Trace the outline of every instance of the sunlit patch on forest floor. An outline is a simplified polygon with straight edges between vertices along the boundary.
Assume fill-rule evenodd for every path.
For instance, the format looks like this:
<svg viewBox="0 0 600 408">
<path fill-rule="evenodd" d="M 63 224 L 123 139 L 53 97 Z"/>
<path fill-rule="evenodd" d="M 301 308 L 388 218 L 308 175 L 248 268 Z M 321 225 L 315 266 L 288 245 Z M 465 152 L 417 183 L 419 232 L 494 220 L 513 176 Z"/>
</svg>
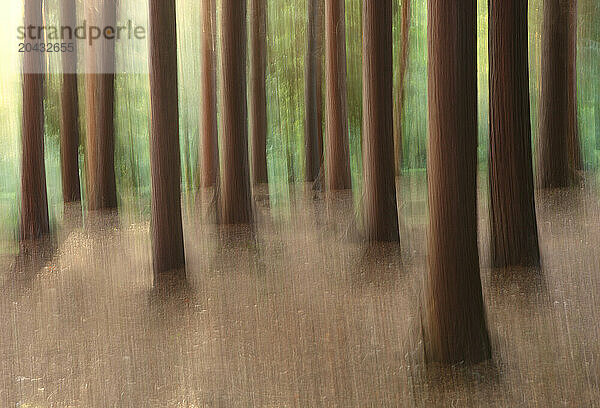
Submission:
<svg viewBox="0 0 600 408">
<path fill-rule="evenodd" d="M 389 244 L 369 248 L 360 240 L 351 196 L 337 196 L 332 202 L 300 185 L 290 192 L 289 217 L 275 216 L 264 187 L 256 201 L 256 228 L 217 228 L 206 221 L 208 193 L 199 195 L 197 203 L 184 211 L 188 283 L 168 290 L 153 290 L 148 221 L 130 223 L 111 215 L 97 215 L 84 220 L 67 210 L 62 228 L 46 243 L 24 249 L 24 254 L 0 259 L 0 405 L 28 407 L 187 407 L 448 406 L 598 406 L 600 399 L 600 281 L 599 277 L 600 211 L 598 189 L 592 181 L 582 188 L 538 194 L 537 206 L 543 266 L 540 270 L 490 270 L 489 266 L 486 186 L 480 186 L 480 246 L 483 286 L 494 353 L 494 361 L 470 367 L 424 367 L 419 314 L 421 278 L 426 268 L 426 189 L 423 175 L 403 178 L 401 193 L 401 250 Z"/>
</svg>

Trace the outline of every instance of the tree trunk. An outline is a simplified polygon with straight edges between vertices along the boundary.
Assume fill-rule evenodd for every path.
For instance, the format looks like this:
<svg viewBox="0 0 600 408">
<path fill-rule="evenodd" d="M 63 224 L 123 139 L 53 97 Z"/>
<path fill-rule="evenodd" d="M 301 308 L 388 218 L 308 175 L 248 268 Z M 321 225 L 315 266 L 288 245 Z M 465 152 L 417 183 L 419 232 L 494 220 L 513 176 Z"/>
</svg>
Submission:
<svg viewBox="0 0 600 408">
<path fill-rule="evenodd" d="M 267 19 L 266 0 L 250 0 L 250 40 L 251 46 L 250 55 L 250 133 L 252 140 L 251 146 L 252 152 L 252 176 L 253 184 L 266 183 L 268 180 L 267 169 L 266 146 L 267 124 L 266 85 L 266 37 Z"/>
<path fill-rule="evenodd" d="M 91 211 L 96 203 L 98 183 L 96 173 L 98 160 L 97 143 L 98 136 L 97 127 L 97 94 L 98 70 L 97 63 L 99 58 L 97 42 L 92 45 L 86 45 L 84 52 L 85 58 L 85 121 L 86 129 L 85 152 L 85 164 L 86 198 L 88 207 Z M 96 9 L 96 0 L 85 0 L 85 20 L 90 24 L 96 24 L 99 19 Z"/>
<path fill-rule="evenodd" d="M 79 170 L 79 119 L 77 61 L 77 53 L 76 49 L 72 52 L 66 52 L 62 54 L 63 79 L 61 101 L 61 167 L 63 200 L 66 203 L 81 201 Z M 63 26 L 76 27 L 76 9 L 75 0 L 61 0 L 60 9 Z M 74 48 L 77 42 L 73 41 Z"/>
<path fill-rule="evenodd" d="M 545 0 L 543 9 L 541 80 L 539 110 L 539 122 L 538 143 L 536 152 L 537 158 L 537 166 L 538 188 L 559 188 L 568 186 L 570 182 L 569 155 L 569 85 L 568 81 L 569 65 L 569 4 L 571 0 Z"/>
<path fill-rule="evenodd" d="M 200 146 L 201 150 L 201 187 L 214 187 L 217 181 L 219 166 L 218 135 L 217 122 L 216 65 L 215 57 L 216 37 L 216 7 L 215 0 L 202 0 L 202 27 L 203 31 L 202 38 L 201 82 L 202 104 L 201 108 L 200 129 L 202 137 Z"/>
<path fill-rule="evenodd" d="M 528 3 L 518 0 L 490 0 L 489 7 L 490 109 L 490 154 L 489 161 L 490 183 L 490 207 L 492 264 L 496 267 L 539 265 L 540 261 L 535 207 L 531 141 L 528 57 Z"/>
<path fill-rule="evenodd" d="M 322 165 L 323 158 L 322 107 L 322 35 L 322 6 L 320 0 L 309 0 L 307 8 L 308 10 L 307 33 L 307 44 L 305 68 L 305 107 L 306 111 L 305 122 L 305 156 L 306 160 L 305 181 L 310 182 L 314 182 L 317 178 Z"/>
<path fill-rule="evenodd" d="M 592 103 L 594 108 L 595 138 L 595 146 L 596 150 L 600 150 L 600 81 L 596 80 L 600 77 L 600 53 L 596 47 L 595 55 L 591 58 L 593 66 L 592 74 L 596 78 L 594 95 Z M 587 7 L 585 8 L 583 13 L 587 18 L 589 26 L 588 30 L 589 34 L 589 41 L 597 47 L 600 47 L 600 26 L 595 22 L 600 21 L 600 4 L 593 2 L 587 2 Z"/>
<path fill-rule="evenodd" d="M 319 172 L 324 172 L 324 146 L 323 123 L 324 100 L 323 99 L 323 59 L 325 43 L 324 38 L 324 5 L 323 0 L 317 0 L 317 13 L 316 36 L 317 45 L 316 49 L 317 55 L 316 62 L 317 66 L 316 71 L 316 98 L 315 96 L 317 107 L 317 147 L 319 154 Z M 315 180 L 320 176 L 317 173 Z"/>
<path fill-rule="evenodd" d="M 393 96 L 392 7 L 391 0 L 383 0 L 378 2 L 363 1 L 363 40 L 362 44 L 363 60 L 363 132 L 364 210 L 365 234 L 369 241 L 399 241 L 398 222 L 395 179 L 393 127 Z"/>
<path fill-rule="evenodd" d="M 597 83 L 597 88 L 595 96 L 595 131 L 596 149 L 600 151 L 600 84 Z M 597 68 L 598 76 L 600 78 L 600 68 Z"/>
<path fill-rule="evenodd" d="M 97 198 L 96 208 L 117 209 L 116 179 L 114 168 L 115 131 L 114 124 L 114 82 L 115 56 L 114 41 L 105 42 L 105 49 L 102 54 L 104 63 L 106 66 L 100 78 L 98 90 L 99 103 L 99 116 L 97 124 L 99 133 L 98 143 L 99 163 L 98 172 L 99 190 L 100 194 Z M 104 0 L 103 5 L 104 17 L 106 22 L 106 26 L 116 26 L 116 0 Z"/>
<path fill-rule="evenodd" d="M 88 61 L 91 65 L 88 69 L 86 95 L 88 130 L 87 145 L 88 161 L 87 165 L 88 175 L 88 206 L 90 210 L 117 209 L 117 200 L 114 164 L 114 83 L 115 58 L 114 41 L 95 40 L 99 43 L 88 49 L 89 54 L 95 54 L 88 57 Z M 116 26 L 116 0 L 105 0 L 98 6 L 99 16 L 94 15 L 94 10 L 89 9 L 94 6 L 94 0 L 91 0 L 88 9 L 92 19 L 87 22 L 99 20 L 99 26 Z"/>
<path fill-rule="evenodd" d="M 248 125 L 246 95 L 246 3 L 235 0 L 222 0 L 221 22 L 222 38 L 221 49 L 222 91 L 222 101 L 223 111 L 221 116 L 223 133 L 222 138 L 222 147 L 224 164 L 221 182 L 222 205 L 221 222 L 225 224 L 243 224 L 252 222 L 252 213 L 248 157 Z"/>
<path fill-rule="evenodd" d="M 428 20 L 429 136 L 428 174 L 429 196 L 428 270 L 425 283 L 424 328 L 426 360 L 430 362 L 454 363 L 460 361 L 475 362 L 487 359 L 491 354 L 481 287 L 477 238 L 476 174 L 477 170 L 477 37 L 477 9 L 475 0 L 453 1 L 428 0 Z"/>
<path fill-rule="evenodd" d="M 150 14 L 150 77 L 152 125 L 150 146 L 151 150 L 152 200 L 152 242 L 154 274 L 160 274 L 171 271 L 181 271 L 185 263 L 181 208 L 181 166 L 180 162 L 177 64 L 176 15 L 175 0 L 150 0 L 149 8 Z"/>
<path fill-rule="evenodd" d="M 327 0 L 325 10 L 326 52 L 326 83 L 327 105 L 326 109 L 327 151 L 327 189 L 332 190 L 338 190 L 351 189 L 351 180 L 349 156 L 349 146 L 347 100 L 346 69 L 345 8 L 344 0 Z"/>
<path fill-rule="evenodd" d="M 400 56 L 400 60 L 398 66 L 398 88 L 395 107 L 394 118 L 394 152 L 395 174 L 400 176 L 402 160 L 402 149 L 403 137 L 402 122 L 405 93 L 404 86 L 406 74 L 408 66 L 409 48 L 410 44 L 409 39 L 411 4 L 411 0 L 402 0 L 402 40 Z"/>
<path fill-rule="evenodd" d="M 583 170 L 583 164 L 581 152 L 578 124 L 577 78 L 577 32 L 578 28 L 577 21 L 577 0 L 570 0 L 569 20 L 568 27 L 569 31 L 568 66 L 568 124 L 568 135 L 569 161 L 571 172 L 572 180 L 577 180 L 577 175 L 579 171 Z"/>
<path fill-rule="evenodd" d="M 43 61 L 40 53 L 36 52 L 24 53 L 23 70 L 22 142 L 21 195 L 21 215 L 20 235 L 22 240 L 36 239 L 49 232 L 49 224 L 44 157 L 44 114 L 43 101 L 44 95 L 43 72 Z M 25 26 L 42 26 L 42 0 L 25 0 Z M 26 43 L 34 44 L 40 41 L 36 39 L 26 39 Z"/>
</svg>

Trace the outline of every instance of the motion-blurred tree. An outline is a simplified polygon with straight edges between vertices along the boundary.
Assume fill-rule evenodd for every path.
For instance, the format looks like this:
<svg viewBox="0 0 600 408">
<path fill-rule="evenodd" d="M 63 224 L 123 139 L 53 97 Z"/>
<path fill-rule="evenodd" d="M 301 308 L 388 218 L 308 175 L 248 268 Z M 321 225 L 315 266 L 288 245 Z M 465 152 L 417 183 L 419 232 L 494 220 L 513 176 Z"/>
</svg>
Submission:
<svg viewBox="0 0 600 408">
<path fill-rule="evenodd" d="M 363 2 L 363 154 L 364 225 L 367 239 L 371 241 L 399 241 L 394 156 L 393 117 L 393 66 L 392 43 L 392 0 L 384 0 L 376 3 L 367 1 Z"/>
<path fill-rule="evenodd" d="M 490 116 L 490 154 L 489 161 L 490 195 L 491 251 L 493 265 L 497 267 L 533 265 L 539 265 L 539 254 L 534 192 L 531 135 L 528 60 L 528 38 L 527 34 L 528 20 L 527 3 L 516 0 L 490 0 L 489 6 Z"/>
<path fill-rule="evenodd" d="M 216 72 L 216 0 L 202 0 L 202 26 L 201 53 L 201 92 L 202 96 L 200 118 L 200 144 L 201 170 L 200 183 L 201 187 L 214 187 L 217 181 L 219 165 L 217 113 Z"/>
<path fill-rule="evenodd" d="M 455 1 L 428 0 L 429 74 L 429 136 L 428 165 L 429 199 L 428 270 L 425 283 L 424 315 L 425 357 L 430 362 L 454 363 L 461 361 L 476 362 L 491 358 L 489 336 L 487 330 L 480 275 L 477 236 L 477 205 L 476 201 L 477 153 L 477 12 L 475 0 Z"/>
<path fill-rule="evenodd" d="M 347 70 L 346 65 L 345 0 L 331 0 L 326 2 L 325 8 L 326 74 L 327 99 L 326 112 L 326 138 L 327 190 L 343 190 L 352 188 L 350 170 L 348 136 L 348 116 L 346 74 Z"/>
<path fill-rule="evenodd" d="M 222 75 L 221 94 L 223 111 L 221 116 L 222 124 L 222 155 L 224 163 L 221 181 L 221 207 L 220 222 L 224 224 L 240 224 L 251 223 L 253 219 L 251 200 L 250 179 L 248 157 L 248 125 L 246 83 L 246 51 L 247 47 L 246 22 L 246 6 L 245 2 L 240 3 L 236 0 L 222 0 L 221 19 L 221 61 Z"/>
<path fill-rule="evenodd" d="M 62 52 L 62 67 L 63 71 L 62 80 L 61 107 L 61 162 L 63 199 L 65 203 L 81 201 L 79 170 L 79 109 L 77 63 L 77 51 L 75 47 L 72 52 Z M 60 7 L 62 25 L 69 27 L 76 27 L 76 0 L 61 0 Z M 73 41 L 73 48 L 78 44 Z"/>
<path fill-rule="evenodd" d="M 179 121 L 177 71 L 176 15 L 175 0 L 150 0 L 150 80 L 152 119 L 151 142 L 152 196 L 152 222 L 151 226 L 152 236 L 153 262 L 155 276 L 168 272 L 176 271 L 180 275 L 185 264 L 181 208 L 181 175 L 179 133 Z"/>
<path fill-rule="evenodd" d="M 49 224 L 44 157 L 44 109 L 43 105 L 44 95 L 42 54 L 36 51 L 24 52 L 23 71 L 22 151 L 21 184 L 21 239 L 36 239 L 49 232 Z M 42 0 L 25 0 L 25 26 L 42 27 Z M 38 44 L 39 40 L 28 37 L 24 43 L 33 47 Z"/>
<path fill-rule="evenodd" d="M 250 70 L 249 74 L 250 88 L 249 118 L 252 156 L 252 179 L 254 184 L 266 183 L 268 178 L 267 171 L 266 143 L 267 129 L 266 71 L 266 48 L 267 4 L 266 0 L 250 0 Z"/>
</svg>

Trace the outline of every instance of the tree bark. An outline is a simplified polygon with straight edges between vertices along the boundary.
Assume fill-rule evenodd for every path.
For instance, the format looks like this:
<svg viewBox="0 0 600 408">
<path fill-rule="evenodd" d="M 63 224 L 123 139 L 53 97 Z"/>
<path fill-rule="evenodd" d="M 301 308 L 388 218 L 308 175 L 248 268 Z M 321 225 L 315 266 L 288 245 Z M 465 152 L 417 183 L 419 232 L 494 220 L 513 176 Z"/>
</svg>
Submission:
<svg viewBox="0 0 600 408">
<path fill-rule="evenodd" d="M 490 111 L 490 155 L 489 159 L 492 265 L 496 267 L 539 265 L 540 260 L 534 196 L 534 188 L 531 143 L 528 52 L 528 3 L 518 0 L 489 0 Z"/>
<path fill-rule="evenodd" d="M 201 85 L 202 102 L 200 119 L 201 145 L 200 143 L 201 155 L 201 187 L 215 187 L 219 171 L 219 161 L 217 115 L 216 70 L 215 50 L 216 44 L 216 5 L 215 0 L 202 0 L 202 32 L 201 52 L 202 56 L 201 65 Z"/>
<path fill-rule="evenodd" d="M 97 95 L 98 69 L 97 65 L 99 57 L 97 42 L 86 46 L 84 54 L 86 63 L 85 84 L 85 121 L 86 129 L 85 152 L 85 168 L 86 194 L 87 206 L 92 211 L 96 202 L 98 183 L 96 173 L 98 165 L 97 138 L 98 140 L 97 123 Z M 85 0 L 85 18 L 88 24 L 97 24 L 99 17 L 96 8 L 96 0 Z"/>
<path fill-rule="evenodd" d="M 392 42 L 392 0 L 382 0 L 378 2 L 363 1 L 363 40 L 362 45 L 363 61 L 363 130 L 364 216 L 365 235 L 369 241 L 399 241 L 395 177 L 393 127 L 393 65 Z"/>
<path fill-rule="evenodd" d="M 266 145 L 267 125 L 266 82 L 266 49 L 267 7 L 266 0 L 250 0 L 250 40 L 251 46 L 250 55 L 250 133 L 252 140 L 251 146 L 252 152 L 252 176 L 253 184 L 267 183 L 268 179 L 267 170 Z"/>
<path fill-rule="evenodd" d="M 346 70 L 345 5 L 343 0 L 327 0 L 325 10 L 326 54 L 326 93 L 327 105 L 326 109 L 327 151 L 327 189 L 332 190 L 338 190 L 351 189 L 351 180 L 349 156 L 349 142 L 348 127 Z"/>
<path fill-rule="evenodd" d="M 221 182 L 222 205 L 221 222 L 225 224 L 244 224 L 252 222 L 252 213 L 248 156 L 248 123 L 246 99 L 246 3 L 235 0 L 222 0 L 221 23 L 222 36 L 221 51 L 222 91 L 222 101 L 223 111 L 221 116 L 223 133 L 222 138 L 222 147 L 224 164 Z"/>
<path fill-rule="evenodd" d="M 600 4 L 591 2 L 587 2 L 583 14 L 587 17 L 588 25 L 587 31 L 589 38 L 588 40 L 597 47 L 600 47 L 600 26 L 595 22 L 600 21 Z M 592 104 L 594 105 L 595 131 L 595 144 L 596 150 L 600 150 L 600 81 L 597 80 Z M 596 51 L 595 56 L 591 58 L 594 66 L 592 72 L 595 78 L 600 78 L 600 52 Z"/>
<path fill-rule="evenodd" d="M 87 153 L 88 189 L 87 194 L 89 210 L 117 209 L 117 202 L 116 183 L 114 167 L 114 81 L 115 59 L 114 41 L 96 40 L 100 42 L 89 49 L 91 55 L 88 60 L 92 69 L 87 75 L 86 94 L 87 113 L 86 118 L 88 122 Z M 116 26 L 116 0 L 105 0 L 99 5 L 91 0 L 87 10 L 92 17 L 88 21 L 95 21 L 97 17 L 101 26 Z M 96 16 L 94 11 L 89 9 L 96 6 L 100 14 Z"/>
<path fill-rule="evenodd" d="M 402 152 L 403 134 L 402 123 L 405 94 L 404 86 L 406 74 L 408 67 L 408 62 L 410 42 L 409 32 L 410 26 L 411 0 L 402 0 L 402 41 L 398 69 L 398 88 L 395 107 L 394 118 L 394 152 L 395 174 L 400 176 L 402 160 Z"/>
<path fill-rule="evenodd" d="M 320 62 L 320 53 L 318 31 L 319 33 L 319 0 L 309 0 L 307 6 L 308 11 L 307 30 L 307 46 L 305 62 L 305 158 L 306 162 L 305 175 L 305 181 L 313 183 L 316 179 L 320 170 L 322 153 L 319 145 L 318 138 L 322 136 L 322 123 L 319 117 L 319 107 L 322 95 L 318 86 L 317 78 L 321 75 Z"/>
<path fill-rule="evenodd" d="M 567 187 L 570 183 L 569 148 L 569 83 L 568 79 L 569 67 L 569 12 L 571 0 L 545 0 L 543 9 L 541 80 L 539 110 L 539 122 L 538 143 L 536 152 L 537 158 L 537 166 L 538 188 L 556 188 Z"/>
<path fill-rule="evenodd" d="M 152 242 L 154 274 L 159 274 L 175 271 L 181 271 L 185 263 L 181 208 L 181 174 L 179 132 L 176 20 L 175 0 L 150 0 L 149 8 L 150 14 L 150 78 L 152 123 L 151 135 L 152 217 Z"/>
<path fill-rule="evenodd" d="M 583 170 L 583 164 L 581 152 L 578 124 L 577 78 L 577 40 L 578 36 L 577 32 L 578 28 L 577 21 L 577 0 L 571 0 L 570 3 L 568 29 L 569 29 L 568 68 L 568 113 L 569 117 L 568 128 L 568 134 L 569 162 L 573 181 L 577 180 L 577 175 L 579 171 Z"/>
<path fill-rule="evenodd" d="M 317 45 L 316 49 L 317 53 L 316 90 L 317 116 L 318 127 L 317 128 L 317 146 L 319 153 L 319 161 L 320 167 L 319 172 L 324 172 L 324 145 L 323 122 L 324 103 L 323 92 L 323 60 L 325 43 L 324 38 L 324 27 L 325 23 L 324 18 L 324 5 L 323 0 L 317 0 L 317 16 L 316 33 Z M 317 174 L 316 179 L 320 176 Z"/>
<path fill-rule="evenodd" d="M 72 52 L 67 52 L 62 54 L 63 79 L 61 101 L 61 166 L 63 199 L 64 203 L 77 202 L 81 200 L 79 169 L 79 114 L 77 60 L 77 49 Z M 76 27 L 76 0 L 60 0 L 62 24 L 69 27 Z M 75 48 L 77 41 L 72 41 Z"/>
<path fill-rule="evenodd" d="M 428 0 L 428 20 L 429 136 L 428 174 L 429 196 L 428 271 L 425 282 L 424 327 L 425 353 L 428 362 L 454 363 L 459 361 L 476 362 L 489 358 L 491 354 L 481 287 L 477 238 L 476 176 L 477 166 L 477 13 L 476 0 L 452 1 Z"/>
<path fill-rule="evenodd" d="M 23 97 L 22 120 L 22 150 L 20 236 L 22 240 L 36 239 L 49 232 L 49 224 L 44 157 L 44 112 L 43 101 L 44 95 L 43 72 L 43 62 L 40 52 L 25 52 L 23 63 Z M 42 0 L 26 0 L 24 5 L 25 9 L 25 26 L 42 26 Z M 36 44 L 42 40 L 27 38 L 26 43 Z"/>
<path fill-rule="evenodd" d="M 597 88 L 595 96 L 595 131 L 596 149 L 600 151 L 600 85 L 597 84 Z M 600 77 L 600 68 L 597 67 L 598 77 Z"/>
</svg>

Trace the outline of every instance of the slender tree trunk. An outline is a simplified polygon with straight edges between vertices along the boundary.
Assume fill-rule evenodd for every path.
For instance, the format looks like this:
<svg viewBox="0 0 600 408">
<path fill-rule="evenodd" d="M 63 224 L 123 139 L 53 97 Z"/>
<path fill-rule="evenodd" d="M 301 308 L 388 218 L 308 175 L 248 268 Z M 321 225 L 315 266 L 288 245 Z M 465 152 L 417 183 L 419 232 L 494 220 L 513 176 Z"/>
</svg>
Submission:
<svg viewBox="0 0 600 408">
<path fill-rule="evenodd" d="M 177 60 L 176 17 L 175 0 L 150 0 L 149 8 L 150 14 L 150 74 L 152 122 L 151 136 L 152 214 L 152 238 L 153 262 L 155 275 L 171 271 L 181 271 L 185 263 L 181 208 L 181 175 L 179 131 Z"/>
<path fill-rule="evenodd" d="M 87 144 L 88 161 L 87 165 L 88 175 L 88 206 L 90 210 L 117 209 L 116 181 L 114 167 L 114 78 L 115 62 L 114 41 L 98 40 L 98 44 L 88 48 L 90 54 L 95 54 L 88 57 L 88 61 L 96 71 L 88 73 L 86 95 L 88 130 Z M 116 0 L 105 0 L 101 3 L 96 3 L 92 0 L 89 7 L 98 6 L 99 16 L 94 16 L 94 10 L 88 10 L 91 14 L 92 21 L 99 21 L 101 27 L 116 25 Z"/>
<path fill-rule="evenodd" d="M 596 150 L 600 150 L 600 81 L 597 79 L 600 78 L 600 52 L 596 51 L 595 55 L 592 59 L 594 68 L 592 72 L 596 79 L 594 96 L 593 101 L 595 121 L 595 142 Z M 592 44 L 596 44 L 596 47 L 600 47 L 600 26 L 595 22 L 600 21 L 600 4 L 587 2 L 588 7 L 585 9 L 584 13 L 587 17 L 587 19 L 590 23 L 588 30 L 590 39 Z"/>
<path fill-rule="evenodd" d="M 402 0 L 402 41 L 400 55 L 400 60 L 398 66 L 398 91 L 396 96 L 396 100 L 394 116 L 394 152 L 395 174 L 400 176 L 402 160 L 402 143 L 403 137 L 402 122 L 405 93 L 404 86 L 406 74 L 408 66 L 408 62 L 410 42 L 409 32 L 410 26 L 411 0 Z"/>
<path fill-rule="evenodd" d="M 424 328 L 426 359 L 430 362 L 452 363 L 461 361 L 476 362 L 489 358 L 491 354 L 481 287 L 477 238 L 476 175 L 477 169 L 477 36 L 477 9 L 475 0 L 451 1 L 428 0 L 429 141 L 428 170 L 429 199 L 428 272 L 426 276 Z"/>
<path fill-rule="evenodd" d="M 321 153 L 318 141 L 319 135 L 322 136 L 321 132 L 322 124 L 319 120 L 319 106 L 322 101 L 318 98 L 322 95 L 317 87 L 317 79 L 321 74 L 319 62 L 320 56 L 319 51 L 318 36 L 319 0 L 309 0 L 307 6 L 308 11 L 307 32 L 307 46 L 305 64 L 305 156 L 306 160 L 305 177 L 306 182 L 314 182 L 318 175 L 321 165 Z"/>
<path fill-rule="evenodd" d="M 316 35 L 316 50 L 317 54 L 316 59 L 316 73 L 315 78 L 316 95 L 315 97 L 317 109 L 317 144 L 320 172 L 324 172 L 324 146 L 323 123 L 323 112 L 324 108 L 323 91 L 323 60 L 325 43 L 324 38 L 324 5 L 323 0 L 318 0 L 316 4 L 317 10 Z M 316 175 L 315 181 L 320 176 Z"/>
<path fill-rule="evenodd" d="M 98 47 L 97 42 L 90 45 L 86 45 L 84 53 L 86 70 L 85 79 L 85 121 L 86 129 L 85 152 L 85 165 L 86 197 L 88 208 L 92 211 L 96 202 L 98 183 L 96 175 L 96 170 L 98 166 L 98 162 L 97 141 L 98 137 L 97 126 L 97 106 L 98 102 L 97 98 L 98 66 Z M 88 24 L 96 24 L 99 19 L 96 8 L 96 0 L 85 0 L 85 19 Z"/>
<path fill-rule="evenodd" d="M 597 83 L 597 88 L 595 96 L 595 131 L 596 149 L 600 151 L 600 84 Z M 598 76 L 600 78 L 600 68 L 597 68 Z"/>
<path fill-rule="evenodd" d="M 491 238 L 492 264 L 496 267 L 539 265 L 539 250 L 535 206 L 531 143 L 528 52 L 528 3 L 518 0 L 490 0 L 489 8 L 490 106 L 490 159 L 489 166 L 490 178 Z"/>
<path fill-rule="evenodd" d="M 363 150 L 364 192 L 364 216 L 366 237 L 371 241 L 399 241 L 398 222 L 395 179 L 393 127 L 393 96 L 392 7 L 391 0 L 382 0 L 378 2 L 363 1 L 363 39 L 362 43 L 363 61 Z"/>
<path fill-rule="evenodd" d="M 75 49 L 73 52 L 67 52 L 62 54 L 63 79 L 61 101 L 61 166 L 63 199 L 65 203 L 81 201 L 79 170 L 79 114 L 77 64 L 77 54 Z M 62 24 L 69 27 L 76 27 L 76 9 L 75 0 L 60 0 Z M 75 47 L 77 41 L 72 41 Z"/>
<path fill-rule="evenodd" d="M 326 81 L 327 105 L 326 112 L 327 118 L 326 122 L 327 138 L 327 189 L 332 190 L 338 190 L 351 189 L 351 180 L 349 156 L 349 146 L 347 100 L 346 69 L 345 8 L 344 0 L 327 0 L 325 10 L 326 52 Z"/>
<path fill-rule="evenodd" d="M 85 165 L 86 197 L 89 210 L 93 209 L 91 198 L 97 196 L 96 190 L 97 188 L 96 171 L 98 159 L 97 148 L 96 108 L 97 104 L 96 96 L 97 82 L 98 74 L 87 72 L 85 75 L 85 125 L 86 129 L 85 150 Z M 86 61 L 90 61 L 91 57 L 87 56 Z"/>
<path fill-rule="evenodd" d="M 97 124 L 99 128 L 98 148 L 99 158 L 98 179 L 100 188 L 98 208 L 117 209 L 116 180 L 114 166 L 115 132 L 114 121 L 114 82 L 115 56 L 114 41 L 108 41 L 104 43 L 106 48 L 102 54 L 104 64 L 106 64 L 106 68 L 100 78 L 98 91 L 99 101 L 99 118 Z M 116 0 L 103 0 L 104 17 L 106 22 L 106 26 L 116 26 Z"/>
<path fill-rule="evenodd" d="M 568 81 L 569 65 L 569 4 L 571 0 L 545 0 L 543 9 L 541 80 L 539 110 L 539 121 L 538 144 L 536 151 L 537 159 L 537 166 L 538 188 L 559 188 L 568 186 L 570 181 L 569 156 L 569 85 Z"/>
<path fill-rule="evenodd" d="M 246 99 L 246 3 L 235 0 L 222 0 L 221 23 L 222 36 L 221 51 L 222 91 L 222 101 L 223 111 L 221 116 L 223 133 L 222 138 L 222 147 L 224 164 L 221 182 L 222 205 L 221 222 L 225 224 L 243 224 L 252 222 L 252 213 L 248 156 L 248 123 Z"/>
<path fill-rule="evenodd" d="M 251 146 L 252 152 L 252 176 L 253 184 L 266 183 L 268 180 L 267 169 L 266 146 L 267 124 L 266 85 L 266 47 L 267 7 L 266 0 L 250 0 L 250 40 L 251 46 L 250 55 L 250 133 L 252 140 Z"/>
<path fill-rule="evenodd" d="M 43 72 L 43 62 L 40 53 L 36 52 L 24 53 L 23 70 L 22 150 L 21 187 L 21 218 L 20 233 L 22 240 L 36 239 L 49 232 L 49 225 L 44 158 L 44 116 L 43 101 L 44 95 Z M 25 0 L 25 26 L 42 26 L 42 0 Z M 29 38 L 25 40 L 32 45 L 42 40 Z"/>
<path fill-rule="evenodd" d="M 568 118 L 568 136 L 569 160 L 571 171 L 572 180 L 577 180 L 577 173 L 583 169 L 583 164 L 581 152 L 578 124 L 577 78 L 577 32 L 578 28 L 577 21 L 577 0 L 570 0 L 569 21 L 568 26 L 569 32 L 568 61 Z"/>
<path fill-rule="evenodd" d="M 201 187 L 214 187 L 217 181 L 219 166 L 218 135 L 217 126 L 217 104 L 216 81 L 216 57 L 215 53 L 216 43 L 216 5 L 215 0 L 202 0 L 202 39 L 201 84 L 202 102 L 200 119 L 201 145 Z"/>
</svg>

